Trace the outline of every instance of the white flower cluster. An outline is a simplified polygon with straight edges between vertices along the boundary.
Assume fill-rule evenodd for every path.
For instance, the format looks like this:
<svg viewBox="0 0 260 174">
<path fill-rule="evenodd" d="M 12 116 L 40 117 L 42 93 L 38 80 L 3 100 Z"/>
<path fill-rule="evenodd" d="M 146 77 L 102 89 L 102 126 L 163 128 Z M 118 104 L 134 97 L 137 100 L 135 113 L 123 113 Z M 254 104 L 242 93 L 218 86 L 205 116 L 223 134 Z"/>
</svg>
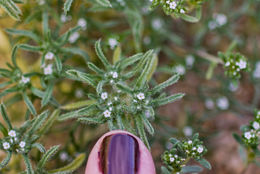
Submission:
<svg viewBox="0 0 260 174">
<path fill-rule="evenodd" d="M 126 4 L 124 0 L 117 0 L 117 1 L 121 6 L 125 6 Z"/>
<path fill-rule="evenodd" d="M 26 77 L 22 76 L 20 82 L 21 83 L 26 84 L 30 82 L 30 78 L 28 77 Z"/>
<path fill-rule="evenodd" d="M 2 147 L 3 145 L 3 149 L 7 150 L 11 148 L 11 146 L 13 143 L 17 143 L 18 140 L 16 131 L 15 130 L 11 130 L 8 132 L 8 136 L 10 137 L 6 137 L 10 140 L 3 142 Z M 26 144 L 24 141 L 20 141 L 19 144 L 19 149 L 20 147 L 19 151 L 17 148 L 16 151 L 19 152 L 20 150 L 24 151 L 24 146 L 25 148 Z"/>
<path fill-rule="evenodd" d="M 186 160 L 183 158 L 182 158 L 176 154 L 174 155 L 170 153 L 168 156 L 169 156 L 169 161 L 170 163 L 174 163 L 178 165 L 179 164 L 180 164 L 184 161 Z"/>
<path fill-rule="evenodd" d="M 241 71 L 239 70 L 242 70 L 246 68 L 247 66 L 247 62 L 244 60 L 240 59 L 238 62 L 234 62 L 234 61 L 232 58 L 231 60 L 226 62 L 225 65 L 226 67 L 230 67 L 231 65 L 232 69 L 234 69 L 233 75 L 235 75 Z M 235 63 L 235 64 L 237 67 L 235 68 L 234 64 Z"/>
<path fill-rule="evenodd" d="M 208 28 L 211 30 L 213 30 L 222 26 L 226 24 L 227 23 L 227 19 L 226 15 L 222 14 L 213 14 L 213 18 L 208 24 Z"/>
<path fill-rule="evenodd" d="M 252 139 L 256 137 L 256 135 L 254 131 L 253 130 L 249 130 L 251 131 L 248 131 L 244 133 L 244 136 L 250 143 L 251 139 Z"/>
<path fill-rule="evenodd" d="M 253 77 L 257 79 L 260 79 L 260 62 L 259 60 L 256 64 L 255 69 L 253 73 Z"/>
</svg>

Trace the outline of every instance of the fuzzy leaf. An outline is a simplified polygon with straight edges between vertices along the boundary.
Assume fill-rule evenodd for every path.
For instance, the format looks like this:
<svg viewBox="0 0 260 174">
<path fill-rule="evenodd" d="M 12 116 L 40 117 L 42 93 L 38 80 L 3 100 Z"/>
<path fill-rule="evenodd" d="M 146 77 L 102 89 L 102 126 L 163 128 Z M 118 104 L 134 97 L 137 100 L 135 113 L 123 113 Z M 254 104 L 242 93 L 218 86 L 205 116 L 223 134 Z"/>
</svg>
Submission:
<svg viewBox="0 0 260 174">
<path fill-rule="evenodd" d="M 21 36 L 25 36 L 30 38 L 37 42 L 38 43 L 42 40 L 34 33 L 30 31 L 24 30 L 22 30 L 12 29 L 11 28 L 9 29 L 4 30 L 10 34 Z"/>
<path fill-rule="evenodd" d="M 77 118 L 80 117 L 85 116 L 91 112 L 92 112 L 95 107 L 93 106 L 95 105 L 91 105 L 86 108 L 82 108 L 78 110 L 69 112 L 64 114 L 60 115 L 58 119 L 59 121 L 63 121 L 69 119 Z"/>
<path fill-rule="evenodd" d="M 98 57 L 107 69 L 108 68 L 110 67 L 110 64 L 104 54 L 101 47 L 101 40 L 100 38 L 97 42 L 96 40 L 95 46 L 95 50 Z"/>
<path fill-rule="evenodd" d="M 83 163 L 86 157 L 87 156 L 83 153 L 81 154 L 79 154 L 76 158 L 75 160 L 74 160 L 69 164 L 64 167 L 57 169 L 49 171 L 47 172 L 52 174 L 65 173 L 71 173 L 80 167 Z"/>
<path fill-rule="evenodd" d="M 11 158 L 12 154 L 12 153 L 8 151 L 7 154 L 7 155 L 2 161 L 0 164 L 0 169 L 3 169 L 9 162 Z"/>
<path fill-rule="evenodd" d="M 32 166 L 32 165 L 28 156 L 28 155 L 23 154 L 23 156 L 22 154 L 25 163 L 26 169 L 27 174 L 34 174 L 34 172 Z"/>
<path fill-rule="evenodd" d="M 142 115 L 142 119 L 144 126 L 150 135 L 153 135 L 154 133 L 154 129 L 150 122 L 149 121 L 143 113 Z"/>
<path fill-rule="evenodd" d="M 49 84 L 45 92 L 44 93 L 43 99 L 42 99 L 41 103 L 42 107 L 49 103 L 50 100 L 52 95 L 54 84 L 52 83 L 50 84 Z"/>
<path fill-rule="evenodd" d="M 175 83 L 179 80 L 180 77 L 179 74 L 176 74 L 174 75 L 166 81 L 160 84 L 159 84 L 152 89 L 151 92 L 151 93 L 155 93 L 159 92 L 165 88 Z"/>
<path fill-rule="evenodd" d="M 45 111 L 39 115 L 35 118 L 29 131 L 30 136 L 31 135 L 35 133 L 42 125 L 48 116 L 48 111 Z"/>
<path fill-rule="evenodd" d="M 152 57 L 148 59 L 146 64 L 141 74 L 138 78 L 136 82 L 136 85 L 134 85 L 138 88 L 143 88 L 145 84 L 146 83 L 147 83 L 149 75 L 149 74 L 151 71 L 153 67 L 154 63 L 156 60 L 156 56 L 154 56 L 153 57 L 152 55 L 152 51 L 150 56 L 147 57 L 150 57 L 151 55 Z"/>
<path fill-rule="evenodd" d="M 197 161 L 204 167 L 210 170 L 211 170 L 212 166 L 211 168 L 211 165 L 206 159 L 202 158 L 197 160 L 195 161 Z"/>
<path fill-rule="evenodd" d="M 100 75 L 104 75 L 105 72 L 101 69 L 97 67 L 97 66 L 90 62 L 88 62 L 88 67 L 93 71 Z"/>
<path fill-rule="evenodd" d="M 100 5 L 104 7 L 112 7 L 112 6 L 109 0 L 96 0 L 96 2 Z"/>
<path fill-rule="evenodd" d="M 121 69 L 125 69 L 126 67 L 132 65 L 143 57 L 143 53 L 138 53 L 128 58 L 122 59 L 120 63 L 120 67 Z"/>
<path fill-rule="evenodd" d="M 96 100 L 83 100 L 85 101 L 80 101 L 72 103 L 67 104 L 61 107 L 61 109 L 68 110 L 70 110 L 82 108 L 82 107 L 91 105 L 96 104 Z"/>
<path fill-rule="evenodd" d="M 201 7 L 198 7 L 196 10 L 196 16 L 194 16 L 196 17 L 185 14 L 180 14 L 180 17 L 184 20 L 188 22 L 194 23 L 198 22 L 201 18 L 201 16 L 202 12 Z"/>
<path fill-rule="evenodd" d="M 4 105 L 5 104 L 0 104 L 0 111 L 3 118 L 8 127 L 9 130 L 13 129 L 12 128 L 12 126 L 7 114 L 6 109 Z"/>
<path fill-rule="evenodd" d="M 57 56 L 55 54 L 55 59 L 56 67 L 59 73 L 62 71 L 62 63 L 61 59 Z"/>
<path fill-rule="evenodd" d="M 64 4 L 64 12 L 66 15 L 68 11 L 69 11 L 74 0 L 66 0 Z"/>
<path fill-rule="evenodd" d="M 153 100 L 152 103 L 157 106 L 160 106 L 165 105 L 169 103 L 173 102 L 182 98 L 184 95 L 183 93 L 179 93 L 177 94 L 176 94 L 166 97 Z"/>
<path fill-rule="evenodd" d="M 162 166 L 161 169 L 162 174 L 171 174 L 171 173 L 166 167 Z"/>
<path fill-rule="evenodd" d="M 87 117 L 87 116 L 79 118 L 77 120 L 84 123 L 91 124 L 102 124 L 104 122 L 103 119 L 103 115 L 95 117 Z"/>
<path fill-rule="evenodd" d="M 121 55 L 121 47 L 122 46 L 118 45 L 115 50 L 113 54 L 113 62 L 114 66 L 120 59 Z"/>
<path fill-rule="evenodd" d="M 57 109 L 56 110 L 55 109 L 51 115 L 40 129 L 38 135 L 40 136 L 45 134 L 51 127 L 58 117 L 59 117 L 60 111 L 61 110 Z"/>
<path fill-rule="evenodd" d="M 42 157 L 37 166 L 37 168 L 41 169 L 42 168 L 45 166 L 47 161 L 51 159 L 50 158 L 56 154 L 59 148 L 58 144 L 57 146 L 52 146 Z"/>
<path fill-rule="evenodd" d="M 89 84 L 93 87 L 96 88 L 96 84 L 97 85 L 93 78 L 92 77 L 92 76 L 86 73 L 81 72 L 76 70 L 69 70 L 65 72 L 67 73 L 67 74 L 73 78 L 77 80 L 85 82 Z"/>
<path fill-rule="evenodd" d="M 46 150 L 45 149 L 43 145 L 39 143 L 34 143 L 33 145 L 32 143 L 32 148 L 37 148 L 41 153 L 45 153 Z"/>
<path fill-rule="evenodd" d="M 66 53 L 70 53 L 75 55 L 79 55 L 79 56 L 83 57 L 86 62 L 90 60 L 90 58 L 87 52 L 84 51 L 78 48 L 70 47 L 68 48 L 62 48 L 60 49 Z"/>
<path fill-rule="evenodd" d="M 16 20 L 20 20 L 21 11 L 20 10 L 11 0 L 7 1 L 2 1 L 2 0 L 0 1 L 0 5 L 3 9 L 4 7 L 4 9 L 10 16 Z"/>
<path fill-rule="evenodd" d="M 135 117 L 136 127 L 138 131 L 139 135 L 144 143 L 147 147 L 149 150 L 150 148 L 149 142 L 148 140 L 145 132 L 144 127 L 142 120 L 139 115 Z"/>
<path fill-rule="evenodd" d="M 25 102 L 27 106 L 30 111 L 34 116 L 37 115 L 36 109 L 35 108 L 33 104 L 29 98 L 24 92 L 22 95 Z"/>
<path fill-rule="evenodd" d="M 202 168 L 199 166 L 194 166 L 196 165 L 192 166 L 184 166 L 181 171 L 183 173 L 197 173 L 202 171 Z"/>
</svg>

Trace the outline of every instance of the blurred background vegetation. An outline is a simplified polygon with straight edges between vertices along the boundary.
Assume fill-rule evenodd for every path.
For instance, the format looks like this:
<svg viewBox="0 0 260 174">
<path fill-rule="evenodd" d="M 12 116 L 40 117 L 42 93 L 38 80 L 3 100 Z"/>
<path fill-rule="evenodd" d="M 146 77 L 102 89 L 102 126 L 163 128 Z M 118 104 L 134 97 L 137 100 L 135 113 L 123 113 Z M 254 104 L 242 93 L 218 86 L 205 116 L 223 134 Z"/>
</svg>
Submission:
<svg viewBox="0 0 260 174">
<path fill-rule="evenodd" d="M 159 63 L 151 84 L 163 81 L 176 72 L 182 75 L 180 81 L 174 86 L 167 88 L 167 93 L 183 92 L 187 94 L 181 101 L 161 107 L 156 113 L 154 125 L 156 131 L 154 137 L 149 137 L 153 156 L 159 171 L 161 164 L 161 153 L 170 146 L 166 141 L 171 137 L 183 138 L 190 137 L 198 131 L 208 150 L 206 157 L 213 167 L 211 171 L 206 170 L 202 173 L 219 174 L 240 174 L 244 173 L 251 174 L 260 173 L 260 169 L 254 164 L 246 166 L 245 152 L 232 136 L 233 131 L 240 134 L 240 126 L 246 124 L 253 119 L 253 112 L 260 107 L 260 1 L 256 0 L 222 0 L 214 1 L 207 0 L 203 3 L 201 20 L 196 23 L 190 23 L 178 18 L 167 16 L 160 7 L 149 11 L 150 2 L 145 0 L 141 1 L 135 0 L 111 0 L 114 9 L 92 5 L 94 0 L 75 0 L 66 16 L 63 10 L 64 1 L 60 0 L 32 0 L 18 6 L 22 9 L 21 20 L 17 21 L 10 17 L 0 8 L 0 68 L 6 67 L 6 63 L 11 61 L 12 47 L 17 43 L 25 43 L 36 45 L 34 41 L 23 36 L 10 35 L 6 31 L 7 27 L 32 31 L 38 35 L 42 35 L 42 12 L 47 10 L 49 14 L 49 25 L 54 39 L 76 25 L 80 25 L 82 29 L 71 35 L 65 47 L 76 47 L 86 51 L 94 64 L 99 64 L 95 54 L 93 45 L 96 40 L 102 37 L 104 52 L 111 57 L 116 46 L 120 44 L 123 54 L 129 56 L 139 51 L 145 51 L 149 49 L 155 49 L 159 55 Z M 46 148 L 61 143 L 60 151 L 47 167 L 51 168 L 61 166 L 75 158 L 79 153 L 84 152 L 88 154 L 98 138 L 108 130 L 106 126 L 84 125 L 71 120 L 64 122 L 56 122 L 49 132 L 41 140 Z M 248 60 L 250 64 L 250 71 L 243 73 L 238 81 L 225 76 L 223 65 L 211 60 L 219 60 L 218 51 L 225 52 L 234 41 L 236 45 L 235 51 L 242 53 Z M 88 98 L 85 94 L 92 90 L 88 85 L 68 80 L 58 80 L 53 94 L 58 101 L 62 105 Z M 41 55 L 37 53 L 18 50 L 17 61 L 23 72 L 36 71 L 40 69 L 40 59 Z M 21 100 L 14 103 L 10 100 L 7 104 L 8 112 L 14 125 L 20 125 L 24 120 L 26 106 Z M 74 66 L 80 69 L 86 69 L 85 59 L 77 55 L 67 54 L 62 55 L 66 65 Z M 12 159 L 9 173 L 16 173 L 24 167 L 18 157 Z M 133 37 L 131 23 L 132 17 L 140 22 L 140 37 Z M 34 104 L 37 110 L 41 110 L 40 101 L 34 99 Z M 32 79 L 32 84 L 40 88 L 38 79 Z M 76 172 L 83 173 L 84 166 Z M 37 159 L 37 152 L 35 151 L 33 160 Z M 6 102 L 11 95 L 4 98 Z M 130 18 L 129 13 L 134 13 Z M 0 158 L 4 155 L 0 152 Z M 135 10 L 130 11 L 128 7 Z M 1 83 L 5 79 L 0 79 Z"/>
</svg>

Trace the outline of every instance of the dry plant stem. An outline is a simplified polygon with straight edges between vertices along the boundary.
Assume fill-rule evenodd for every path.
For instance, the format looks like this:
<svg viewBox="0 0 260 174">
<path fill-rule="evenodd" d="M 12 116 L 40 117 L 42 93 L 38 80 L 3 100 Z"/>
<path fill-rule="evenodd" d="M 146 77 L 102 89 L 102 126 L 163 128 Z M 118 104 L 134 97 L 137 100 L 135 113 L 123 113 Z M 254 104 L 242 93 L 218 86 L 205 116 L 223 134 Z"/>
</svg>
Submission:
<svg viewBox="0 0 260 174">
<path fill-rule="evenodd" d="M 213 62 L 217 64 L 224 64 L 224 62 L 220 59 L 219 58 L 208 53 L 204 51 L 200 50 L 194 52 L 196 53 L 196 54 L 202 58 L 203 58 L 211 62 Z"/>
</svg>

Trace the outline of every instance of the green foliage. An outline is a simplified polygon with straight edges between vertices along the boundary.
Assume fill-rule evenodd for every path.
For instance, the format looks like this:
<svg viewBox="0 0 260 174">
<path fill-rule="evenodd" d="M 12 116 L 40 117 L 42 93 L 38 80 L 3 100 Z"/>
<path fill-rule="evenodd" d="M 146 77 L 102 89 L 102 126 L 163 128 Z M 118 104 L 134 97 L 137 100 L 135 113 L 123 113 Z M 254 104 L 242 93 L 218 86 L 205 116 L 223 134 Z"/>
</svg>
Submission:
<svg viewBox="0 0 260 174">
<path fill-rule="evenodd" d="M 99 39 L 95 44 L 95 48 L 97 56 L 104 65 L 104 69 L 101 69 L 92 63 L 88 63 L 89 69 L 94 70 L 95 75 L 86 73 L 71 69 L 66 72 L 73 79 L 87 83 L 96 89 L 96 93 L 89 93 L 88 95 L 92 102 L 84 103 L 84 101 L 73 104 L 73 103 L 63 107 L 66 108 L 77 105 L 82 108 L 60 115 L 59 120 L 63 121 L 68 119 L 75 118 L 84 123 L 93 123 L 95 124 L 108 123 L 110 130 L 117 129 L 124 129 L 129 131 L 136 130 L 138 131 L 134 133 L 139 135 L 148 147 L 149 145 L 144 129 L 146 129 L 149 134 L 153 135 L 154 131 L 150 121 L 154 120 L 154 111 L 155 107 L 173 102 L 183 97 L 183 94 L 175 94 L 171 96 L 157 97 L 160 92 L 165 88 L 177 82 L 179 78 L 179 75 L 175 75 L 165 82 L 159 84 L 150 90 L 148 85 L 149 79 L 153 71 L 154 62 L 157 58 L 153 50 L 149 50 L 144 54 L 139 53 L 128 58 L 119 57 L 117 61 L 113 64 L 110 63 L 104 54 L 101 48 L 101 42 Z M 134 63 L 138 65 L 133 68 Z M 87 105 L 88 106 L 80 105 L 83 103 Z M 130 80 L 134 78 L 136 80 Z M 130 124 L 132 121 L 134 124 Z"/>
<path fill-rule="evenodd" d="M 171 15 L 173 17 L 181 18 L 186 21 L 191 22 L 197 22 L 200 20 L 201 16 L 201 6 L 204 1 L 205 0 L 178 0 L 180 1 L 172 0 L 152 0 L 151 8 L 153 9 L 158 6 L 161 6 L 163 10 L 167 15 Z M 195 17 L 193 16 L 188 15 L 188 13 L 192 12 L 195 8 L 196 13 Z"/>
<path fill-rule="evenodd" d="M 199 166 L 188 166 L 187 163 L 192 159 L 196 160 L 198 162 L 204 167 L 211 170 L 211 166 L 209 162 L 203 158 L 202 158 L 207 151 L 207 150 L 203 144 L 203 142 L 198 139 L 199 134 L 195 134 L 192 138 L 191 140 L 184 141 L 180 141 L 174 138 L 170 138 L 170 144 L 171 142 L 172 146 L 169 150 L 166 150 L 162 156 L 163 163 L 167 166 L 161 168 L 163 174 L 174 173 L 198 173 L 202 171 L 202 168 Z"/>
<path fill-rule="evenodd" d="M 21 11 L 17 5 L 14 3 L 23 3 L 23 0 L 0 0 L 0 6 L 13 18 L 17 20 L 20 20 L 20 16 L 22 12 Z"/>
</svg>

